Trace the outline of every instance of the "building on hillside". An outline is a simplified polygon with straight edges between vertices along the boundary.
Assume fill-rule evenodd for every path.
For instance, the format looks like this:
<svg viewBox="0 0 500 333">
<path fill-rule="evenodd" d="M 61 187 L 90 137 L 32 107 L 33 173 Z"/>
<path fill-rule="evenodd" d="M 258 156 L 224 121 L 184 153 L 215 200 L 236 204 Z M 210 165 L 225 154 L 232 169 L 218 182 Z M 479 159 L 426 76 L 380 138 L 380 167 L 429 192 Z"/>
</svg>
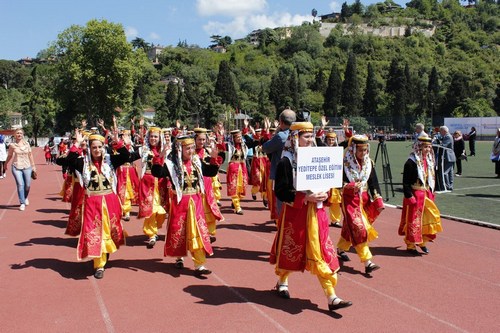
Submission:
<svg viewBox="0 0 500 333">
<path fill-rule="evenodd" d="M 32 65 L 33 61 L 34 60 L 30 57 L 26 57 L 24 58 L 23 58 L 17 61 L 17 62 L 21 64 L 21 65 L 28 66 Z"/>
<path fill-rule="evenodd" d="M 159 45 L 152 45 L 150 49 L 148 50 L 147 55 L 150 60 L 155 64 L 158 64 L 159 62 L 158 58 L 164 49 L 165 48 Z"/>
<path fill-rule="evenodd" d="M 408 26 L 387 25 L 375 27 L 369 25 L 365 23 L 357 26 L 358 30 L 359 31 L 364 34 L 370 34 L 375 36 L 384 37 L 404 37 L 406 32 L 407 32 Z M 351 30 L 352 24 L 340 23 L 328 23 L 322 22 L 319 32 L 325 38 L 329 36 L 330 32 L 338 26 L 340 26 L 343 30 L 344 34 L 348 35 L 353 33 Z M 436 30 L 436 25 L 431 23 L 433 21 L 423 21 L 424 23 L 428 23 L 428 27 L 413 26 L 410 28 L 411 34 L 422 33 L 426 37 L 431 37 L 435 34 Z"/>
<path fill-rule="evenodd" d="M 222 54 L 227 52 L 226 48 L 224 46 L 220 45 L 217 45 L 210 47 L 212 51 L 219 53 L 223 53 Z"/>
<path fill-rule="evenodd" d="M 170 75 L 159 81 L 165 85 L 165 92 L 167 89 L 169 84 L 172 83 L 176 85 L 179 85 L 181 91 L 182 91 L 183 93 L 185 84 L 183 78 L 173 75 Z"/>
<path fill-rule="evenodd" d="M 320 19 L 320 21 L 324 21 L 330 19 L 339 19 L 340 17 L 340 13 L 331 12 L 333 13 L 323 15 L 319 15 Z"/>
</svg>

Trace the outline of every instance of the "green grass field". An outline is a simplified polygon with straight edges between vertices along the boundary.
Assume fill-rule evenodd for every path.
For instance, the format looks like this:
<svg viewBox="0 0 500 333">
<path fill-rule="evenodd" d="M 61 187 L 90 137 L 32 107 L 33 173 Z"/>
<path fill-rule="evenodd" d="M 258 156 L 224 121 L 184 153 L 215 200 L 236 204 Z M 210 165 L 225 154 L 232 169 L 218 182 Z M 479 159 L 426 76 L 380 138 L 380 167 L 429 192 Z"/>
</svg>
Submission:
<svg viewBox="0 0 500 333">
<path fill-rule="evenodd" d="M 493 142 L 486 142 L 476 142 L 476 156 L 468 157 L 468 161 L 462 161 L 463 172 L 461 177 L 454 177 L 454 192 L 436 194 L 436 203 L 442 214 L 462 218 L 492 223 L 500 225 L 500 179 L 496 177 L 494 170 L 495 166 L 489 159 Z M 402 205 L 403 194 L 402 189 L 402 178 L 403 166 L 407 159 L 411 148 L 411 142 L 386 142 L 395 195 L 393 198 L 389 185 L 389 195 L 387 204 Z M 381 153 L 379 152 L 376 165 L 377 174 L 384 199 L 387 199 L 382 170 L 382 162 Z M 374 140 L 371 144 L 370 158 L 375 159 L 378 143 Z M 468 143 L 466 141 L 466 148 L 468 153 Z"/>
</svg>

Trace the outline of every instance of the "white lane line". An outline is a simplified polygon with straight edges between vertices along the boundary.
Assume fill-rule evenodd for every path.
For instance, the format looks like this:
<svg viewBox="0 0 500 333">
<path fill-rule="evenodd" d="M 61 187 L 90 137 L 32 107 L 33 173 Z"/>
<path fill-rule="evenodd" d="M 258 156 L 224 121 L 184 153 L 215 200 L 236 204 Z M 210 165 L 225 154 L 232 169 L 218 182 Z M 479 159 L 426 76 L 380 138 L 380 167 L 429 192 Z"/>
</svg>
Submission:
<svg viewBox="0 0 500 333">
<path fill-rule="evenodd" d="M 89 280 L 94 290 L 96 298 L 97 303 L 103 320 L 105 324 L 107 333 L 114 333 L 116 332 L 113 325 L 107 309 L 105 305 L 104 300 L 101 293 L 98 285 L 95 279 L 92 276 Z M 63 183 L 60 177 L 56 176 L 58 183 L 59 187 L 62 188 Z M 66 202 L 65 204 L 66 208 L 70 208 L 70 203 Z"/>
<path fill-rule="evenodd" d="M 488 185 L 472 187 L 456 188 L 452 189 L 455 191 L 464 190 L 477 189 L 493 187 L 499 187 L 500 185 L 500 184 L 496 184 L 492 185 Z M 446 192 L 451 194 L 453 192 Z"/>
<path fill-rule="evenodd" d="M 500 249 L 493 248 L 491 247 L 487 247 L 473 243 L 469 242 L 463 241 L 456 239 L 444 236 L 440 234 L 439 235 L 438 237 L 444 239 L 457 242 L 460 243 L 470 246 L 472 246 L 486 250 L 497 252 L 500 252 Z"/>
<path fill-rule="evenodd" d="M 110 333 L 114 333 L 116 331 L 115 330 L 108 312 L 101 294 L 100 291 L 99 287 L 95 279 L 93 277 L 89 279 L 90 283 L 91 283 L 95 293 L 97 302 L 104 322 L 106 327 L 106 332 Z"/>
<path fill-rule="evenodd" d="M 282 326 L 275 320 L 269 316 L 261 310 L 252 302 L 242 295 L 236 290 L 233 288 L 221 278 L 217 275 L 213 273 L 212 272 L 212 276 L 214 276 L 219 282 L 225 286 L 232 292 L 240 299 L 250 306 L 250 307 L 271 323 L 275 328 L 281 332 L 290 332 Z"/>
<path fill-rule="evenodd" d="M 7 203 L 7 205 L 9 205 L 10 206 L 12 202 L 15 195 L 17 195 L 17 190 L 15 190 L 11 195 Z M 4 216 L 7 211 L 7 209 L 2 209 L 2 212 L 0 214 L 0 221 L 2 221 Z"/>
<path fill-rule="evenodd" d="M 484 283 L 489 284 L 495 287 L 500 287 L 500 283 L 497 283 L 493 282 L 477 277 L 476 275 L 468 274 L 462 271 L 453 269 L 443 265 L 427 261 L 426 260 L 420 259 L 419 261 L 426 264 L 433 266 L 438 267 L 442 269 L 447 270 L 457 275 L 460 275 L 480 281 Z"/>
<path fill-rule="evenodd" d="M 343 276 L 342 279 L 346 279 L 359 286 L 369 290 L 374 293 L 378 294 L 414 311 L 427 316 L 432 319 L 439 322 L 460 332 L 468 333 L 468 331 L 449 322 L 437 317 L 430 313 L 422 310 L 414 306 L 404 302 L 392 296 L 373 288 L 366 285 L 346 276 Z"/>
</svg>

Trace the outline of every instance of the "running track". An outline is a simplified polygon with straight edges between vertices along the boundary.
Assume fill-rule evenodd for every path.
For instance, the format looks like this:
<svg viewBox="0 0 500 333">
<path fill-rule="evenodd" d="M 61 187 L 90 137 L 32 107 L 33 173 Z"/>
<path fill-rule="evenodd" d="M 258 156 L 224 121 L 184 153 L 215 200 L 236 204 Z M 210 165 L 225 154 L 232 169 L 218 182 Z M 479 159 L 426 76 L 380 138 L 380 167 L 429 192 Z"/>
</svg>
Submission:
<svg viewBox="0 0 500 333">
<path fill-rule="evenodd" d="M 272 290 L 276 281 L 273 268 L 267 261 L 275 230 L 260 202 L 246 200 L 243 204 L 245 215 L 239 216 L 224 208 L 226 220 L 218 226 L 217 241 L 214 245 L 215 254 L 206 264 L 214 272 L 205 279 L 198 279 L 193 274 L 193 262 L 188 258 L 185 270 L 174 269 L 172 258 L 163 258 L 162 240 L 151 250 L 146 249 L 141 222 L 134 217 L 130 222 L 123 222 L 128 233 L 127 244 L 114 254 L 102 280 L 93 279 L 91 261 L 77 262 L 76 257 L 76 239 L 63 234 L 70 205 L 61 202 L 58 195 L 62 182 L 60 167 L 44 165 L 42 149 L 38 148 L 34 152 L 40 177 L 33 183 L 29 207 L 23 212 L 18 211 L 18 200 L 10 170 L 7 178 L 0 181 L 1 196 L 0 211 L 0 332 L 286 332 L 500 332 L 499 314 L 500 304 L 500 232 L 496 230 L 443 219 L 444 232 L 429 247 L 431 254 L 418 257 L 407 257 L 402 239 L 397 234 L 400 210 L 388 207 L 375 224 L 380 236 L 371 246 L 375 262 L 383 267 L 369 277 L 364 275 L 362 267 L 354 253 L 350 253 L 351 260 L 340 270 L 337 295 L 354 302 L 352 307 L 330 314 L 318 280 L 309 273 L 293 273 L 290 279 L 291 300 L 279 299 Z M 333 241 L 338 239 L 340 229 L 330 228 Z M 230 200 L 222 202 L 228 208 Z"/>
</svg>

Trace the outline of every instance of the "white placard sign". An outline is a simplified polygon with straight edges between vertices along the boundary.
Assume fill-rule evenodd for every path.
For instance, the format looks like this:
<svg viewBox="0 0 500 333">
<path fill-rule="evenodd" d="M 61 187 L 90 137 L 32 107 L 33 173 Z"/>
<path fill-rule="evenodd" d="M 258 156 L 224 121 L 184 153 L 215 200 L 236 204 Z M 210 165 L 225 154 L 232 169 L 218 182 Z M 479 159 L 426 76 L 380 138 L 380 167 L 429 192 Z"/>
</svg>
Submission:
<svg viewBox="0 0 500 333">
<path fill-rule="evenodd" d="M 299 147 L 297 156 L 296 191 L 303 191 L 309 190 L 313 192 L 327 191 L 332 188 L 337 188 L 342 187 L 343 167 L 343 147 Z"/>
</svg>

